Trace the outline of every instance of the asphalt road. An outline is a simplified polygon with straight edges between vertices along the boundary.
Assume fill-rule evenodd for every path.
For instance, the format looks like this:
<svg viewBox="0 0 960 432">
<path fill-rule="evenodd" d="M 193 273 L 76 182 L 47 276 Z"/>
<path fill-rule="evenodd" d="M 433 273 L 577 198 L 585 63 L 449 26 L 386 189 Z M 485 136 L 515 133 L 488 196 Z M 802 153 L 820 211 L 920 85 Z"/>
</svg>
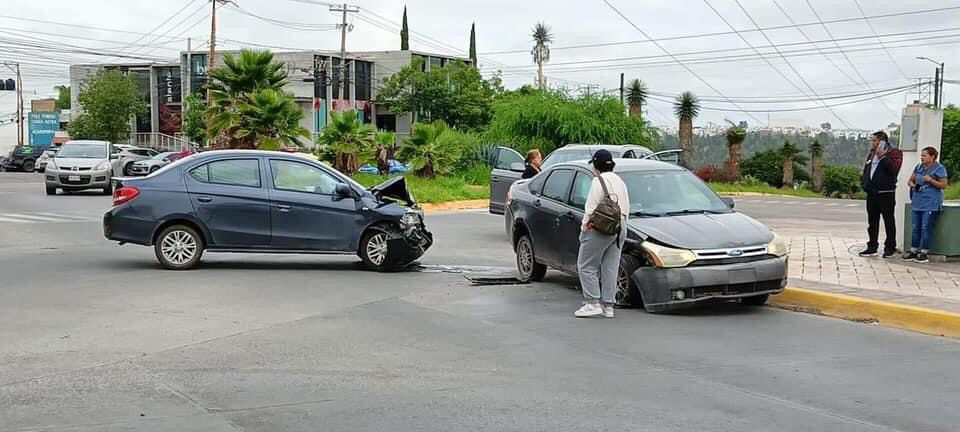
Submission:
<svg viewBox="0 0 960 432">
<path fill-rule="evenodd" d="M 201 268 L 190 272 L 161 271 L 148 247 L 118 246 L 103 240 L 98 219 L 110 198 L 93 194 L 45 197 L 36 177 L 5 172 L 0 181 L 0 431 L 461 431 L 653 430 L 768 431 L 951 431 L 960 423 L 960 412 L 953 408 L 960 390 L 957 341 L 781 310 L 727 305 L 672 315 L 653 315 L 637 310 L 618 310 L 616 319 L 575 320 L 571 315 L 579 300 L 575 279 L 551 272 L 546 282 L 531 285 L 473 287 L 458 273 L 437 271 L 445 267 L 512 266 L 512 252 L 503 239 L 502 218 L 476 212 L 427 216 L 438 243 L 422 260 L 428 271 L 392 274 L 363 272 L 353 257 L 207 255 Z M 743 197 L 737 207 L 776 226 L 793 224 L 800 210 Z M 814 204 L 807 213 L 825 224 L 855 224 L 856 208 L 817 211 Z"/>
</svg>

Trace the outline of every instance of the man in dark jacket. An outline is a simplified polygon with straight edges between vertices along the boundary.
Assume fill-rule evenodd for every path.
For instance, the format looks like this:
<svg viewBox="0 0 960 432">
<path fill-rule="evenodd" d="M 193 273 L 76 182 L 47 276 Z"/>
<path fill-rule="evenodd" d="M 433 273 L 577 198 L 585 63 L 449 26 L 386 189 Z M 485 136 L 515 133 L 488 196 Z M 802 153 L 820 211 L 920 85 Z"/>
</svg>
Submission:
<svg viewBox="0 0 960 432">
<path fill-rule="evenodd" d="M 903 154 L 890 145 L 886 132 L 880 131 L 872 134 L 871 139 L 872 148 L 868 156 L 863 169 L 861 183 L 867 196 L 866 203 L 868 219 L 868 232 L 869 240 L 866 249 L 858 255 L 863 256 L 876 256 L 878 252 L 879 225 L 882 217 L 886 236 L 882 257 L 887 258 L 896 255 L 895 196 L 900 162 L 897 156 Z"/>
</svg>

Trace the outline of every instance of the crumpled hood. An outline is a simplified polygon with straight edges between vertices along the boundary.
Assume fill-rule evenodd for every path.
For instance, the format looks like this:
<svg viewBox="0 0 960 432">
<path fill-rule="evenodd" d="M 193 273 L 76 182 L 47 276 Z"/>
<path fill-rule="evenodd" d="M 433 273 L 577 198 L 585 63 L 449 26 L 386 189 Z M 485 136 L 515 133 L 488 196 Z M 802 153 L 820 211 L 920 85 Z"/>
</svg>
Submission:
<svg viewBox="0 0 960 432">
<path fill-rule="evenodd" d="M 93 168 L 107 160 L 108 159 L 88 158 L 54 158 L 50 160 L 55 163 L 58 168 L 66 167 L 70 168 L 75 166 L 82 168 Z"/>
<path fill-rule="evenodd" d="M 397 176 L 368 189 L 378 200 L 382 201 L 388 199 L 405 202 L 408 206 L 412 207 L 416 206 L 416 202 L 412 194 L 407 187 L 404 176 Z"/>
<path fill-rule="evenodd" d="M 628 225 L 632 229 L 640 232 L 665 245 L 689 249 L 711 249 L 743 247 L 767 244 L 773 239 L 773 232 L 761 223 L 741 213 L 733 212 L 722 214 L 695 214 L 661 217 L 639 218 L 631 218 Z"/>
</svg>

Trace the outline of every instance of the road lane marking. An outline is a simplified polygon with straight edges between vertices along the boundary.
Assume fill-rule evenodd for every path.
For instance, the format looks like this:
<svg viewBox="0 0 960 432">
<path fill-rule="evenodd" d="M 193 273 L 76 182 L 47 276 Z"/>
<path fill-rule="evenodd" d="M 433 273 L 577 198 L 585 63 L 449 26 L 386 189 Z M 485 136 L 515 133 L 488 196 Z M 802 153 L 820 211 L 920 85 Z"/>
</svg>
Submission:
<svg viewBox="0 0 960 432">
<path fill-rule="evenodd" d="M 63 223 L 88 222 L 100 220 L 101 216 L 91 214 L 86 212 L 82 214 L 74 213 L 75 214 L 52 212 L 33 212 L 29 213 L 0 213 L 0 222 L 15 223 Z"/>
<path fill-rule="evenodd" d="M 41 216 L 32 214 L 16 213 L 11 213 L 3 215 L 7 217 L 15 218 L 38 221 L 43 222 L 55 222 L 60 220 L 56 218 L 48 216 Z"/>
</svg>

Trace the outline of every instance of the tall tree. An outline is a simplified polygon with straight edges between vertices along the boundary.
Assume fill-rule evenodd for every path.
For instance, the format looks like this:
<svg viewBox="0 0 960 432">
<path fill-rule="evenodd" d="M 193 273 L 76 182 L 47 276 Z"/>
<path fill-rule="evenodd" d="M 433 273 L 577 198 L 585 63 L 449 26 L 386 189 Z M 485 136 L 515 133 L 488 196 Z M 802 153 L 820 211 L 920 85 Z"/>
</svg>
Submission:
<svg viewBox="0 0 960 432">
<path fill-rule="evenodd" d="M 448 175 L 463 152 L 467 139 L 466 135 L 451 129 L 441 121 L 429 123 L 418 123 L 414 125 L 412 133 L 399 150 L 399 156 L 409 163 L 417 175 L 422 177 L 433 178 L 437 175 Z"/>
<path fill-rule="evenodd" d="M 824 149 L 818 138 L 817 140 L 816 138 L 810 146 L 811 168 L 811 174 L 813 186 L 813 191 L 819 193 L 823 193 L 824 177 Z"/>
<path fill-rule="evenodd" d="M 792 188 L 794 185 L 794 163 L 795 159 L 800 153 L 798 148 L 788 140 L 787 140 L 781 148 L 780 152 L 783 159 L 783 187 Z"/>
<path fill-rule="evenodd" d="M 477 53 L 476 48 L 476 42 L 475 23 L 472 23 L 471 26 L 469 46 L 469 57 L 474 67 L 478 67 Z"/>
<path fill-rule="evenodd" d="M 183 116 L 183 124 L 182 129 L 183 135 L 193 142 L 198 143 L 203 143 L 206 136 L 205 115 L 206 105 L 199 93 L 192 93 L 184 99 Z"/>
<path fill-rule="evenodd" d="M 401 50 L 409 50 L 409 33 L 407 15 L 407 9 L 405 5 L 404 7 L 401 30 L 400 32 L 401 44 Z"/>
<path fill-rule="evenodd" d="M 358 155 L 369 152 L 374 145 L 376 132 L 371 126 L 362 124 L 359 119 L 357 111 L 352 110 L 341 112 L 331 112 L 330 122 L 326 125 L 318 139 L 318 143 L 324 146 L 326 151 L 333 154 L 333 162 L 334 168 L 346 174 L 356 173 L 359 167 L 359 160 Z"/>
<path fill-rule="evenodd" d="M 628 85 L 626 97 L 629 110 L 629 116 L 633 118 L 638 118 L 641 116 L 642 106 L 646 101 L 647 97 L 647 87 L 645 83 L 638 79 L 633 79 Z"/>
<path fill-rule="evenodd" d="M 747 135 L 746 129 L 736 126 L 731 126 L 726 132 L 726 136 L 728 147 L 728 159 L 726 164 L 726 168 L 732 180 L 736 180 L 740 178 L 740 165 L 742 157 L 742 144 L 745 140 Z"/>
<path fill-rule="evenodd" d="M 105 140 L 115 143 L 124 142 L 131 134 L 130 120 L 133 116 L 147 112 L 147 105 L 142 98 L 138 84 L 134 77 L 115 70 L 110 71 L 100 70 L 80 93 L 78 99 L 82 111 L 78 119 L 70 123 L 68 130 L 72 138 Z"/>
<path fill-rule="evenodd" d="M 56 103 L 56 108 L 63 110 L 64 109 L 71 109 L 71 90 L 70 86 L 59 85 L 54 87 L 58 92 L 58 97 Z"/>
<path fill-rule="evenodd" d="M 549 44 L 553 42 L 553 37 L 550 26 L 542 22 L 536 24 L 532 31 L 532 37 L 534 44 L 531 53 L 533 57 L 533 61 L 538 65 L 538 85 L 541 90 L 546 88 L 543 70 L 543 64 L 549 62 L 550 58 L 550 51 Z"/>
<path fill-rule="evenodd" d="M 209 126 L 208 137 L 217 141 L 217 146 L 225 146 L 231 148 L 256 148 L 260 135 L 251 133 L 247 129 L 253 120 L 243 119 L 244 115 L 267 114 L 271 111 L 252 109 L 251 105 L 260 92 L 272 91 L 273 93 L 257 98 L 257 103 L 270 105 L 272 111 L 294 103 L 293 96 L 282 91 L 288 81 L 288 75 L 284 68 L 284 63 L 275 60 L 271 51 L 257 51 L 244 49 L 238 57 L 228 54 L 224 56 L 224 65 L 209 71 L 209 83 L 211 104 L 206 113 Z M 301 136 L 301 131 L 288 131 L 289 124 L 286 117 L 272 116 L 273 120 L 279 122 L 270 129 L 277 133 L 271 137 L 289 143 L 289 136 Z M 273 146 L 274 140 L 265 140 L 264 144 Z"/>
<path fill-rule="evenodd" d="M 253 92 L 242 102 L 238 104 L 235 111 L 211 117 L 211 127 L 215 130 L 227 131 L 227 136 L 232 148 L 278 150 L 287 147 L 298 147 L 298 137 L 309 138 L 311 132 L 299 124 L 306 114 L 295 102 L 292 94 L 272 89 L 261 89 Z"/>
<path fill-rule="evenodd" d="M 693 148 L 693 120 L 699 115 L 700 107 L 699 99 L 691 92 L 687 91 L 678 96 L 674 104 L 674 111 L 679 120 L 679 124 L 678 139 L 682 150 L 681 157 L 681 165 L 688 169 L 692 168 L 691 164 Z"/>
</svg>

